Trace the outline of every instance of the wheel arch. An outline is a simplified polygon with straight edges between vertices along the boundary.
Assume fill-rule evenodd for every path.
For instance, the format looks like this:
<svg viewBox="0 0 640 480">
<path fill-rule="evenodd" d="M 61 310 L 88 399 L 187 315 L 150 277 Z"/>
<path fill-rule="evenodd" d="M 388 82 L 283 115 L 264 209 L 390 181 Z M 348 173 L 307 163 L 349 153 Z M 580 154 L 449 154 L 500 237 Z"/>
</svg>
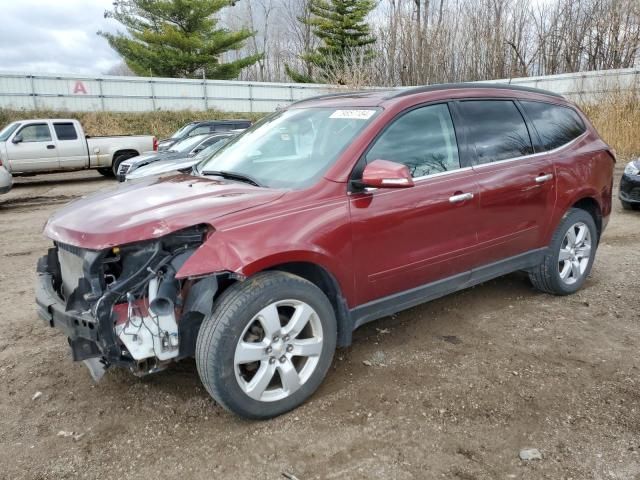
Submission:
<svg viewBox="0 0 640 480">
<path fill-rule="evenodd" d="M 595 222 L 599 241 L 600 237 L 602 233 L 602 210 L 600 205 L 596 199 L 592 196 L 585 196 L 576 201 L 572 204 L 570 208 L 575 208 L 583 210 L 587 212 L 591 215 Z"/>
<path fill-rule="evenodd" d="M 338 330 L 337 341 L 338 346 L 347 346 L 351 343 L 353 327 L 346 300 L 342 293 L 340 286 L 334 275 L 324 267 L 316 263 L 305 261 L 294 261 L 274 265 L 265 269 L 267 271 L 281 271 L 293 274 L 309 281 L 318 287 L 328 298 L 334 310 L 336 317 Z"/>
<path fill-rule="evenodd" d="M 141 154 L 136 150 L 135 149 L 125 148 L 126 149 L 115 150 L 112 154 L 112 162 L 119 156 L 126 154 L 132 154 L 133 156 L 137 156 Z"/>
</svg>

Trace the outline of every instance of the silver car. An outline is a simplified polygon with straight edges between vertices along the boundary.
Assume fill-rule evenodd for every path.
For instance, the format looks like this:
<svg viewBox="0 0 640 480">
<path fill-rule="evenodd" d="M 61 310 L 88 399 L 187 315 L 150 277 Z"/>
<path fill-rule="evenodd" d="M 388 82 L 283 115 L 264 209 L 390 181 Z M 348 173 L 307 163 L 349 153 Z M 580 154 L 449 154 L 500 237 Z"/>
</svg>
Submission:
<svg viewBox="0 0 640 480">
<path fill-rule="evenodd" d="M 10 191 L 12 187 L 12 174 L 0 163 L 0 194 L 6 193 Z"/>
<path fill-rule="evenodd" d="M 155 176 L 171 172 L 180 171 L 189 171 L 199 163 L 209 158 L 226 144 L 232 138 L 237 134 L 228 134 L 223 137 L 214 144 L 208 146 L 196 155 L 173 159 L 161 160 L 141 167 L 126 175 L 125 181 L 134 180 L 140 178 L 151 176 Z"/>
</svg>

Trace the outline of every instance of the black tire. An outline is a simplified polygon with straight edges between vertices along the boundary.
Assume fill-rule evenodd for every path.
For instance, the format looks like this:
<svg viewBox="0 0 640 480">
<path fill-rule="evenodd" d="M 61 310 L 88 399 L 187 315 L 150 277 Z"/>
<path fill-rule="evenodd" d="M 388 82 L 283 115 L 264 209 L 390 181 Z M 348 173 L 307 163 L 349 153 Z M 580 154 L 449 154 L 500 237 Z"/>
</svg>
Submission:
<svg viewBox="0 0 640 480">
<path fill-rule="evenodd" d="M 565 215 L 555 231 L 548 249 L 540 265 L 529 271 L 529 277 L 534 287 L 544 292 L 556 295 L 566 295 L 573 294 L 581 288 L 590 273 L 596 253 L 598 241 L 597 227 L 593 218 L 590 213 L 582 209 L 572 208 Z M 591 239 L 591 251 L 589 260 L 584 272 L 580 278 L 572 284 L 565 283 L 561 278 L 559 270 L 559 257 L 565 236 L 571 226 L 581 222 L 585 224 L 589 231 Z"/>
<path fill-rule="evenodd" d="M 636 210 L 637 208 L 637 206 L 628 202 L 624 201 L 625 200 L 620 200 L 622 207 L 625 210 Z"/>
<path fill-rule="evenodd" d="M 106 167 L 104 168 L 98 168 L 97 171 L 102 175 L 106 177 L 114 177 L 114 175 L 113 171 L 111 167 Z"/>
<path fill-rule="evenodd" d="M 134 157 L 138 155 L 137 153 L 133 152 L 125 152 L 127 153 L 118 154 L 118 155 L 114 157 L 112 164 L 112 168 L 111 168 L 113 176 L 117 176 L 117 174 L 119 167 L 122 162 L 126 160 Z"/>
<path fill-rule="evenodd" d="M 284 272 L 271 271 L 260 273 L 246 280 L 232 285 L 217 299 L 212 312 L 203 322 L 198 335 L 196 346 L 196 364 L 202 382 L 209 394 L 224 408 L 241 416 L 253 419 L 265 419 L 274 417 L 296 408 L 311 396 L 322 382 L 331 364 L 336 346 L 337 326 L 334 311 L 327 297 L 318 287 L 303 278 Z M 272 402 L 253 399 L 242 389 L 236 376 L 234 357 L 239 340 L 258 312 L 268 305 L 284 300 L 294 300 L 304 302 L 315 311 L 322 327 L 322 345 L 317 364 L 307 380 L 296 390 L 284 398 Z"/>
</svg>

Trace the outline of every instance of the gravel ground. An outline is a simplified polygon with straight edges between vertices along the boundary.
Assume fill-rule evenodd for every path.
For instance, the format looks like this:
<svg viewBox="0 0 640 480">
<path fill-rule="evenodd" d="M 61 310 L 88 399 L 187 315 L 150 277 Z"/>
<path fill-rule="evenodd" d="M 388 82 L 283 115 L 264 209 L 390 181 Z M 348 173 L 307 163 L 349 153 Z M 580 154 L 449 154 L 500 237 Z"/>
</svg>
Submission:
<svg viewBox="0 0 640 480">
<path fill-rule="evenodd" d="M 150 378 L 138 379 L 123 371 L 110 370 L 100 384 L 93 384 L 83 365 L 72 363 L 64 336 L 43 324 L 34 311 L 33 288 L 35 263 L 50 243 L 39 234 L 47 217 L 65 202 L 114 183 L 91 172 L 17 179 L 14 190 L 0 198 L 0 419 L 0 477 L 10 479 L 118 478 L 283 479 L 283 473 L 298 479 L 537 479 L 640 479 L 640 392 L 638 348 L 640 337 L 639 252 L 640 212 L 623 212 L 617 200 L 611 222 L 601 242 L 593 272 L 583 291 L 569 297 L 555 297 L 535 292 L 524 274 L 514 274 L 367 325 L 356 332 L 353 347 L 338 351 L 331 372 L 317 393 L 302 407 L 273 421 L 253 422 L 240 419 L 219 408 L 201 387 L 193 361 L 186 361 Z M 523 461 L 518 456 L 522 448 L 538 448 L 543 459 Z"/>
</svg>

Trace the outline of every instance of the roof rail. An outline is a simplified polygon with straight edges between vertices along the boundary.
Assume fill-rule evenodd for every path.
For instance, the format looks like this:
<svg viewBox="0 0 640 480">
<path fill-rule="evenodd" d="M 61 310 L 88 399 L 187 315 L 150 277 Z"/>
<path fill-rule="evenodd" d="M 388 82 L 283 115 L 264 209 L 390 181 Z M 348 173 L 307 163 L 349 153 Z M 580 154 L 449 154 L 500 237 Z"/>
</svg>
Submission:
<svg viewBox="0 0 640 480">
<path fill-rule="evenodd" d="M 488 88 L 510 90 L 537 93 L 561 98 L 565 98 L 563 96 L 557 93 L 546 90 L 531 87 L 499 83 L 449 83 L 428 85 L 403 89 L 387 98 L 396 98 L 419 93 L 451 89 L 458 89 L 463 88 L 467 89 L 472 88 Z"/>
<path fill-rule="evenodd" d="M 390 91 L 391 92 L 395 90 L 391 89 L 372 89 L 370 90 L 355 90 L 347 92 L 342 92 L 330 93 L 303 98 L 291 103 L 290 105 L 296 105 L 296 104 L 308 101 L 313 101 L 323 99 L 337 98 L 355 95 L 362 95 L 373 94 Z"/>
</svg>

